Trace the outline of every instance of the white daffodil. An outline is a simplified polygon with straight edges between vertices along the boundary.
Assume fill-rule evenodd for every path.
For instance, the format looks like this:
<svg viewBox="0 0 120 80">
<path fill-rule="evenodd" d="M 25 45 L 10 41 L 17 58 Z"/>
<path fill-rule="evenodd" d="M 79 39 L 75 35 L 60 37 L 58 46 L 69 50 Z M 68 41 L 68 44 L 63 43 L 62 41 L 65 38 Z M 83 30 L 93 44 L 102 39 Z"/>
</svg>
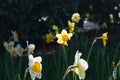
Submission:
<svg viewBox="0 0 120 80">
<path fill-rule="evenodd" d="M 75 13 L 71 16 L 73 17 L 71 18 L 73 22 L 74 22 L 78 23 L 80 19 L 80 14 L 79 13 Z"/>
<path fill-rule="evenodd" d="M 21 47 L 20 44 L 18 44 L 15 49 L 16 49 L 17 53 L 18 56 L 22 56 L 23 51 L 24 53 L 24 48 Z"/>
<path fill-rule="evenodd" d="M 78 50 L 75 55 L 75 59 L 74 64 L 69 66 L 66 71 L 63 77 L 64 80 L 66 76 L 70 71 L 74 71 L 79 77 L 79 79 L 85 79 L 85 72 L 88 68 L 88 64 L 84 59 L 80 58 L 82 54 L 82 52 L 81 54 Z"/>
<path fill-rule="evenodd" d="M 73 66 L 77 66 L 72 70 L 79 76 L 79 79 L 84 79 L 85 77 L 85 72 L 88 68 L 88 64 L 84 59 L 80 58 L 82 54 L 82 52 L 81 54 L 78 50 L 75 55 L 75 60 Z"/>
<path fill-rule="evenodd" d="M 3 44 L 7 51 L 10 52 L 12 49 L 14 45 L 14 42 L 12 41 L 8 42 L 10 43 L 4 42 Z"/>
<path fill-rule="evenodd" d="M 13 36 L 14 41 L 18 42 L 18 37 L 19 39 L 18 33 L 16 31 L 12 31 L 10 32 L 14 35 Z"/>
<path fill-rule="evenodd" d="M 34 53 L 35 45 L 33 44 L 29 44 L 27 47 L 28 54 L 29 53 Z"/>
<path fill-rule="evenodd" d="M 37 78 L 41 79 L 42 73 L 41 74 L 42 68 L 42 63 L 41 65 L 42 59 L 39 55 L 39 57 L 35 57 L 34 59 L 33 55 L 30 54 L 28 57 L 29 61 L 28 66 L 29 64 L 29 69 L 30 75 L 32 80 L 36 80 L 34 79 Z"/>
<path fill-rule="evenodd" d="M 17 52 L 15 48 L 13 48 L 10 50 L 11 56 L 12 58 L 12 56 L 17 57 Z"/>
</svg>

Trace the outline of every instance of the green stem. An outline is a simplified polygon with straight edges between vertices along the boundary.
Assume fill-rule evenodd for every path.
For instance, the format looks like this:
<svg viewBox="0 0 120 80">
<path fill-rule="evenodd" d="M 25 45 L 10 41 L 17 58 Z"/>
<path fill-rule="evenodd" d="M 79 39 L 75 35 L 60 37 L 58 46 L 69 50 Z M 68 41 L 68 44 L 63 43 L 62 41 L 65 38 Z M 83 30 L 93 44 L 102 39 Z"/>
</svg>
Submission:
<svg viewBox="0 0 120 80">
<path fill-rule="evenodd" d="M 22 61 L 22 57 L 20 57 L 19 62 L 19 73 L 21 73 L 21 67 Z"/>
<path fill-rule="evenodd" d="M 5 59 L 5 66 L 6 74 L 9 80 L 12 80 L 10 74 L 9 68 L 7 67 L 9 67 L 7 61 L 9 60 L 6 61 Z"/>
<path fill-rule="evenodd" d="M 55 53 L 54 51 L 53 56 L 55 67 L 57 72 L 56 73 L 58 80 L 59 78 L 59 64 L 58 65 L 56 61 L 57 61 L 56 58 Z M 59 58 L 60 59 L 58 55 L 58 64 L 59 62 Z"/>
<path fill-rule="evenodd" d="M 114 61 L 115 61 L 117 54 L 117 53 L 119 50 L 120 46 L 120 42 L 119 42 L 114 54 L 114 59 L 113 57 Z"/>
<path fill-rule="evenodd" d="M 65 55 L 63 55 L 66 65 L 68 66 L 67 58 L 66 49 L 65 51 L 65 47 L 66 46 L 62 45 L 63 53 Z"/>
<path fill-rule="evenodd" d="M 12 77 L 14 80 L 14 57 L 11 58 L 12 68 Z"/>
<path fill-rule="evenodd" d="M 72 65 L 70 66 L 69 66 L 65 72 L 64 76 L 63 76 L 62 80 L 65 80 L 66 77 L 69 72 L 73 69 L 77 67 L 78 66 Z"/>
<path fill-rule="evenodd" d="M 96 37 L 92 43 L 92 44 L 89 50 L 87 60 L 88 62 L 91 54 L 91 53 L 93 46 L 97 40 L 98 39 L 102 37 Z"/>
<path fill-rule="evenodd" d="M 92 44 L 90 48 L 88 54 L 87 61 L 88 63 L 91 53 L 92 49 L 94 44 Z"/>
<path fill-rule="evenodd" d="M 21 77 L 19 73 L 18 76 L 18 80 L 21 80 Z"/>
<path fill-rule="evenodd" d="M 28 68 L 26 68 L 24 74 L 24 79 L 22 80 L 26 80 L 27 75 L 28 71 Z"/>
<path fill-rule="evenodd" d="M 77 80 L 77 77 L 75 73 L 73 71 L 73 80 Z"/>
</svg>

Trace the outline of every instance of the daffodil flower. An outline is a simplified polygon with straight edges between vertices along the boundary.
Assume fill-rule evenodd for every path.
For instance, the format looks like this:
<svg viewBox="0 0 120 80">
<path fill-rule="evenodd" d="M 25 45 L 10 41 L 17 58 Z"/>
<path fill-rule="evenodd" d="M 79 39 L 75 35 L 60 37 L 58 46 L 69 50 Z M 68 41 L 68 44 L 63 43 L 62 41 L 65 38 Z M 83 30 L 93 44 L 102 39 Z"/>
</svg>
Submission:
<svg viewBox="0 0 120 80">
<path fill-rule="evenodd" d="M 57 39 L 58 38 L 57 42 L 60 44 L 62 44 L 68 46 L 68 42 L 67 44 L 68 40 L 70 40 L 70 38 L 71 38 L 73 34 L 71 33 L 67 33 L 67 32 L 64 28 L 60 34 L 56 34 Z"/>
<path fill-rule="evenodd" d="M 79 79 L 85 79 L 85 72 L 88 68 L 88 64 L 87 61 L 83 60 L 85 59 L 80 58 L 82 54 L 82 52 L 81 54 L 78 50 L 75 55 L 75 60 L 73 65 L 70 65 L 66 71 L 65 75 L 64 75 L 63 79 L 65 79 L 65 77 L 70 71 L 74 71 L 79 77 Z"/>
<path fill-rule="evenodd" d="M 106 44 L 107 39 L 108 41 L 108 35 L 107 37 L 108 32 L 106 32 L 102 34 L 103 45 L 105 46 Z"/>
<path fill-rule="evenodd" d="M 39 55 L 39 57 L 35 57 L 34 59 L 33 55 L 30 54 L 28 57 L 29 61 L 28 66 L 29 64 L 29 69 L 30 75 L 32 80 L 36 80 L 34 79 L 37 78 L 41 79 L 42 73 L 41 74 L 42 68 L 42 63 L 41 65 L 42 59 Z"/>
<path fill-rule="evenodd" d="M 17 57 L 17 52 L 15 48 L 13 48 L 10 50 L 11 56 L 12 58 L 12 56 Z"/>
<path fill-rule="evenodd" d="M 51 32 L 47 34 L 46 33 L 45 38 L 47 43 L 54 42 L 54 36 Z"/>
<path fill-rule="evenodd" d="M 88 64 L 84 59 L 80 58 L 82 54 L 81 52 L 80 54 L 78 50 L 75 55 L 75 60 L 73 66 L 75 66 L 77 67 L 72 70 L 77 74 L 78 74 L 79 78 L 80 79 L 84 79 L 85 77 L 85 72 L 88 68 Z"/>
<path fill-rule="evenodd" d="M 13 35 L 14 42 L 15 40 L 17 42 L 19 37 L 17 32 L 16 31 L 12 31 L 11 32 Z"/>
<path fill-rule="evenodd" d="M 68 21 L 69 32 L 73 32 L 75 28 L 75 23 L 70 21 Z"/>
<path fill-rule="evenodd" d="M 4 42 L 4 44 L 3 44 L 7 51 L 10 52 L 12 49 L 14 45 L 14 42 L 12 41 L 8 42 L 10 43 Z"/>
<path fill-rule="evenodd" d="M 34 44 L 31 44 L 27 45 L 27 50 L 28 54 L 33 53 L 34 53 L 35 45 Z"/>
<path fill-rule="evenodd" d="M 75 13 L 71 16 L 73 17 L 71 18 L 73 22 L 74 22 L 78 23 L 80 19 L 80 14 L 79 13 Z"/>
<path fill-rule="evenodd" d="M 18 56 L 22 56 L 23 52 L 24 52 L 24 48 L 21 47 L 20 44 L 18 44 L 15 49 L 16 49 Z"/>
</svg>

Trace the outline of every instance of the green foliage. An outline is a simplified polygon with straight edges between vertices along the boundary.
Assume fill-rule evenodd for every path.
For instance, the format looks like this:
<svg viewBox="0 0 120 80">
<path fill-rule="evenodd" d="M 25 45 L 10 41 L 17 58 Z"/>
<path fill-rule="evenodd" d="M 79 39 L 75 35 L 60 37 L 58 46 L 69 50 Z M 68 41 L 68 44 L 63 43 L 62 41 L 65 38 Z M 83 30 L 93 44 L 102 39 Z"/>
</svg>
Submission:
<svg viewBox="0 0 120 80">
<path fill-rule="evenodd" d="M 31 39 L 35 41 L 36 40 L 41 38 L 46 33 L 50 30 L 53 24 L 57 25 L 61 30 L 67 26 L 67 22 L 70 18 L 71 20 L 71 15 L 75 12 L 81 13 L 79 14 L 83 16 L 81 20 L 84 20 L 84 15 L 89 12 L 90 16 L 89 20 L 92 21 L 100 23 L 105 22 L 109 24 L 107 25 L 110 25 L 110 21 L 109 14 L 112 13 L 111 7 L 113 7 L 111 3 L 118 3 L 117 0 L 104 0 L 98 1 L 92 0 L 68 0 L 70 1 L 64 0 L 3 0 L 5 1 L 1 1 L 0 6 L 1 7 L 0 14 L 0 20 L 1 18 L 0 26 L 1 30 L 0 31 L 2 35 L 0 35 L 0 37 L 4 42 L 10 35 L 10 30 L 16 30 L 20 36 L 21 39 L 26 40 Z M 41 54 L 37 54 L 42 56 L 43 62 L 42 60 L 43 67 L 42 76 L 42 80 L 47 80 L 51 79 L 56 80 L 61 80 L 68 66 L 73 64 L 74 60 L 74 56 L 77 49 L 78 50 L 83 53 L 82 57 L 86 60 L 88 60 L 89 69 L 86 72 L 86 80 L 112 80 L 112 76 L 113 68 L 112 62 L 114 61 L 117 63 L 120 59 L 119 60 L 120 54 L 119 56 L 120 44 L 119 39 L 110 39 L 108 45 L 105 47 L 103 47 L 102 42 L 97 42 L 91 47 L 93 39 L 96 36 L 97 32 L 91 37 L 87 36 L 83 33 L 79 33 L 75 34 L 74 35 L 69 42 L 69 46 L 67 47 L 62 47 L 57 45 L 57 48 L 54 49 L 49 52 L 53 54 L 45 54 L 48 52 L 41 52 Z M 23 80 L 24 76 L 25 69 L 28 67 L 28 57 L 24 56 L 23 56 L 19 58 L 11 58 L 10 56 L 6 55 L 8 53 L 6 52 L 0 54 L 0 79 L 5 80 Z M 78 76 L 73 72 L 71 72 L 67 75 L 66 80 L 73 80 L 71 79 L 77 80 Z M 117 72 L 118 70 L 118 80 L 120 79 L 120 67 L 119 65 Z M 40 18 L 44 16 L 48 16 L 48 19 L 45 21 Z M 30 80 L 30 77 L 29 72 L 26 76 L 28 80 Z M 79 24 L 78 27 L 82 27 Z M 0 44 L 4 44 L 1 41 Z M 88 58 L 88 54 L 89 56 L 89 60 Z M 40 19 L 41 21 L 38 20 Z"/>
</svg>

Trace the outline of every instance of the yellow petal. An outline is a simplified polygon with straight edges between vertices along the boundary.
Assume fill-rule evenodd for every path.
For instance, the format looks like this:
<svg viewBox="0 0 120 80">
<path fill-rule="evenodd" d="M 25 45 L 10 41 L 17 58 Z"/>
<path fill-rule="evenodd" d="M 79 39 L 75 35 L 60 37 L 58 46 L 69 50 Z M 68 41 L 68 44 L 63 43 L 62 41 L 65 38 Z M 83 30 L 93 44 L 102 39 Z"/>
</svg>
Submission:
<svg viewBox="0 0 120 80">
<path fill-rule="evenodd" d="M 106 40 L 103 40 L 103 44 L 105 47 L 106 43 Z"/>
</svg>

